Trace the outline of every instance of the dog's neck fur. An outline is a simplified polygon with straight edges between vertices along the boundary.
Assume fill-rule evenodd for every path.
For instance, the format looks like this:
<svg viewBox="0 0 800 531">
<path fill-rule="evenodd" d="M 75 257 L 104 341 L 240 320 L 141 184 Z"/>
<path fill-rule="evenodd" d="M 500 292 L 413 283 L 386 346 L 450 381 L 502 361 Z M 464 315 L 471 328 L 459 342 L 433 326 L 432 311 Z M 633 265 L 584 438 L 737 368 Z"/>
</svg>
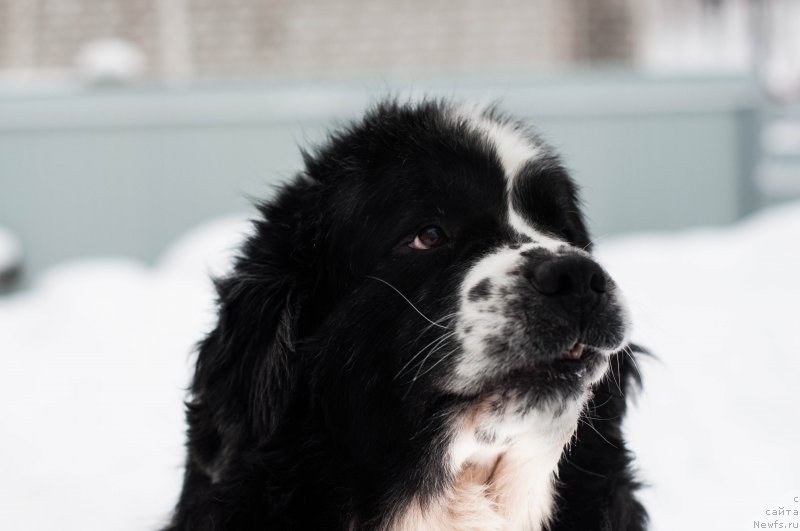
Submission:
<svg viewBox="0 0 800 531">
<path fill-rule="evenodd" d="M 454 437 L 449 457 L 451 473 L 447 488 L 427 501 L 415 499 L 386 528 L 392 531 L 430 530 L 539 531 L 551 520 L 555 497 L 555 476 L 561 455 L 576 429 L 583 400 L 555 415 L 550 411 L 535 412 L 515 426 L 492 422 L 490 437 L 486 437 L 486 411 L 480 407 L 461 424 Z M 534 429 L 530 429 L 531 421 L 543 422 Z"/>
</svg>

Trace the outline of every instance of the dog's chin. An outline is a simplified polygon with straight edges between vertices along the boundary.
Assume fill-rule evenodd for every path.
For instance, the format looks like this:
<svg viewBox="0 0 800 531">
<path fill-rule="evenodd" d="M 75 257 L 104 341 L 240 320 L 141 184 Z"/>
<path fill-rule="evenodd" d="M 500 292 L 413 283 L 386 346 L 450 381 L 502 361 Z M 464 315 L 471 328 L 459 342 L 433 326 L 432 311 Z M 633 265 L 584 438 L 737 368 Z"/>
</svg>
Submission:
<svg viewBox="0 0 800 531">
<path fill-rule="evenodd" d="M 536 418 L 539 423 L 545 418 L 556 419 L 576 409 L 581 409 L 591 393 L 591 389 L 605 374 L 609 366 L 610 355 L 608 351 L 582 345 L 578 345 L 542 361 L 528 363 L 511 366 L 482 378 L 471 392 L 465 394 L 464 398 L 470 409 L 478 408 L 499 420 L 527 424 L 526 419 Z"/>
<path fill-rule="evenodd" d="M 603 377 L 609 365 L 609 354 L 602 350 L 584 346 L 575 350 L 563 351 L 546 361 L 516 366 L 494 375 L 487 375 L 472 393 L 463 396 L 464 406 L 463 415 L 465 430 L 479 447 L 494 447 L 512 444 L 518 437 L 533 434 L 547 446 L 558 448 L 569 441 L 577 425 L 579 415 L 591 394 L 591 387 Z"/>
</svg>

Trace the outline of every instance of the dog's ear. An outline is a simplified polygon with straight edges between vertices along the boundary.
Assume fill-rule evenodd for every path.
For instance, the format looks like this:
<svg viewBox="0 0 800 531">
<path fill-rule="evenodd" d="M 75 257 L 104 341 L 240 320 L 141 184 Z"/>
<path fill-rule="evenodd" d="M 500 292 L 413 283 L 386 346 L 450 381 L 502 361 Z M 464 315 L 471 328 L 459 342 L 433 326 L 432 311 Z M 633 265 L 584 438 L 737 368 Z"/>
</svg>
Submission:
<svg viewBox="0 0 800 531">
<path fill-rule="evenodd" d="M 303 197 L 308 185 L 298 180 L 294 185 L 284 188 L 275 201 L 260 207 L 263 218 L 254 223 L 254 233 L 246 241 L 231 273 L 217 282 L 218 302 L 218 321 L 214 329 L 200 344 L 190 400 L 188 404 L 189 438 L 192 452 L 201 467 L 212 471 L 223 465 L 224 456 L 245 441 L 257 441 L 269 436 L 280 422 L 293 397 L 298 379 L 299 363 L 296 347 L 298 327 L 307 294 L 304 277 L 311 262 L 297 243 L 306 241 Z"/>
</svg>

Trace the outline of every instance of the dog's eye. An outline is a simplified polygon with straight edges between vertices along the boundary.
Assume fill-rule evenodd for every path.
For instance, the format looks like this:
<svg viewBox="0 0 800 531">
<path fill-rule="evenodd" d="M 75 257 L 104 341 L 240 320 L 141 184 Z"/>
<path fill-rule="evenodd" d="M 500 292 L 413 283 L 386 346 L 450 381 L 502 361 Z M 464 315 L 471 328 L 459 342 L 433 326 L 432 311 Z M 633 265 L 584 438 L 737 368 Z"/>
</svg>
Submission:
<svg viewBox="0 0 800 531">
<path fill-rule="evenodd" d="M 439 227 L 434 225 L 430 225 L 422 229 L 415 237 L 413 241 L 407 245 L 411 248 L 421 250 L 425 250 L 442 245 L 449 240 L 443 230 Z"/>
</svg>

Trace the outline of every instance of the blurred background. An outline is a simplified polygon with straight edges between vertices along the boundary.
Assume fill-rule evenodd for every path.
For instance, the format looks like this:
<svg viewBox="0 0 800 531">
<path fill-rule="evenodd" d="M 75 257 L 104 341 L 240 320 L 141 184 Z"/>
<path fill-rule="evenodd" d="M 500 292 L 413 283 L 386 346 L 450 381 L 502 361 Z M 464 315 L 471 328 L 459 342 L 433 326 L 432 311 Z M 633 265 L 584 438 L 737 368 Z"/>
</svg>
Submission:
<svg viewBox="0 0 800 531">
<path fill-rule="evenodd" d="M 382 95 L 416 96 L 427 94 L 500 102 L 503 108 L 530 121 L 561 150 L 581 185 L 596 235 L 728 223 L 757 208 L 800 193 L 800 30 L 800 6 L 795 0 L 509 0 L 483 1 L 419 0 L 0 0 L 0 223 L 21 268 L 27 278 L 60 261 L 95 254 L 117 254 L 151 260 L 177 235 L 210 216 L 249 209 L 250 201 L 270 194 L 269 184 L 285 179 L 300 167 L 297 145 L 316 141 L 327 126 L 356 115 Z"/>
<path fill-rule="evenodd" d="M 181 486 L 184 388 L 192 371 L 191 349 L 215 318 L 209 274 L 224 271 L 257 201 L 300 169 L 299 146 L 317 143 L 331 126 L 355 117 L 383 97 L 446 96 L 467 101 L 492 102 L 534 126 L 559 150 L 580 186 L 600 258 L 630 298 L 637 339 L 657 355 L 640 362 L 646 386 L 626 425 L 648 489 L 643 493 L 656 529 L 749 529 L 772 508 L 789 507 L 800 492 L 800 405 L 795 391 L 800 372 L 796 301 L 800 291 L 800 0 L 0 0 L 0 529 L 152 529 L 164 522 Z"/>
</svg>

